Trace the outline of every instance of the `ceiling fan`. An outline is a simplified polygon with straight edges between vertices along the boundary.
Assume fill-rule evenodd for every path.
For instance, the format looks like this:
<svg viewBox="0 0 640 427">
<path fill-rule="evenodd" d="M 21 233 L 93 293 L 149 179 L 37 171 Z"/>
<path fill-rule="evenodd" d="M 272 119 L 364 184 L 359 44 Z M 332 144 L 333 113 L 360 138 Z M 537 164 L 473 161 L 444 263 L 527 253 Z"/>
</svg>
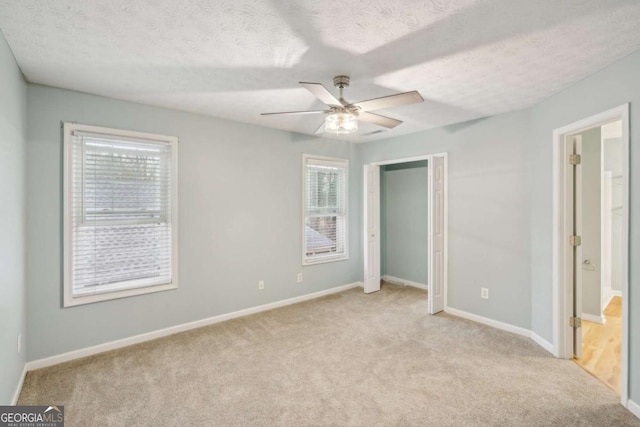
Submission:
<svg viewBox="0 0 640 427">
<path fill-rule="evenodd" d="M 350 80 L 348 76 L 339 75 L 333 78 L 333 84 L 340 90 L 339 99 L 334 96 L 326 87 L 319 83 L 299 82 L 301 85 L 329 107 L 327 110 L 316 110 L 269 113 L 264 113 L 260 115 L 290 115 L 313 114 L 325 114 L 326 118 L 314 133 L 318 134 L 324 132 L 336 134 L 348 134 L 358 132 L 358 120 L 391 129 L 399 125 L 402 121 L 370 112 L 372 111 L 410 104 L 424 102 L 423 98 L 417 91 L 413 91 L 351 103 L 345 100 L 343 96 L 343 89 L 349 86 Z"/>
</svg>

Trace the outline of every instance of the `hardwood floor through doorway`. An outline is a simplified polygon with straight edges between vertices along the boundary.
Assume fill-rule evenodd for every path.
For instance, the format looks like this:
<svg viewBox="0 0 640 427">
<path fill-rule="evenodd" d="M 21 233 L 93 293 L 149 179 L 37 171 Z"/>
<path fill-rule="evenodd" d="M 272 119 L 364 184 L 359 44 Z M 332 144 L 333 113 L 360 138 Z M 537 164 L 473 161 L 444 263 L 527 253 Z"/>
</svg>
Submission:
<svg viewBox="0 0 640 427">
<path fill-rule="evenodd" d="M 622 297 L 615 296 L 605 309 L 604 314 L 606 318 L 605 324 L 600 324 L 588 321 L 582 320 L 582 358 L 574 360 L 587 371 L 602 381 L 616 392 L 620 393 L 621 347 L 621 329 Z"/>
</svg>

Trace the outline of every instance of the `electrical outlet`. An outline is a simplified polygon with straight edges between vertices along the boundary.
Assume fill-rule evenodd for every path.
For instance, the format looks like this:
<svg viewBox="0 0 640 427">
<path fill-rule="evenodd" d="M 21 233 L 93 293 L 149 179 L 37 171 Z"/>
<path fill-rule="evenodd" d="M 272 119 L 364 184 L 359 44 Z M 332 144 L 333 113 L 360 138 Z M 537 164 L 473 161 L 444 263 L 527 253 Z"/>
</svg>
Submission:
<svg viewBox="0 0 640 427">
<path fill-rule="evenodd" d="M 264 280 L 260 280 L 258 283 L 258 289 L 260 290 L 264 290 L 264 285 L 265 287 Z"/>
<path fill-rule="evenodd" d="M 297 276 L 297 283 L 302 283 L 303 281 L 303 273 L 298 273 Z"/>
<path fill-rule="evenodd" d="M 17 352 L 19 356 L 21 353 L 21 334 L 18 334 L 17 339 Z"/>
<path fill-rule="evenodd" d="M 488 288 L 481 288 L 481 298 L 484 299 L 489 299 L 489 292 Z"/>
</svg>

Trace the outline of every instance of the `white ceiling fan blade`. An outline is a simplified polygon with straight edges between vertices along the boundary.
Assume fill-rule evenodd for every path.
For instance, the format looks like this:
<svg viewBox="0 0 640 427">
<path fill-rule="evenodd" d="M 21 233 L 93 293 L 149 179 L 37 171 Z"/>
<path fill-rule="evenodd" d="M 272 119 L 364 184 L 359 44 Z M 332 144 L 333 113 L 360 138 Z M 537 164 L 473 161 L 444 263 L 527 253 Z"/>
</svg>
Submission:
<svg viewBox="0 0 640 427">
<path fill-rule="evenodd" d="M 358 115 L 358 120 L 365 122 L 370 123 L 391 129 L 397 126 L 403 122 L 399 120 L 376 114 L 372 113 L 364 112 L 360 112 Z"/>
<path fill-rule="evenodd" d="M 314 132 L 314 134 L 320 134 L 324 133 L 325 122 L 323 121 L 320 125 Z"/>
<path fill-rule="evenodd" d="M 301 85 L 315 96 L 324 103 L 330 106 L 335 106 L 342 107 L 342 103 L 327 89 L 322 84 L 318 83 L 303 82 L 299 82 L 300 86 Z"/>
<path fill-rule="evenodd" d="M 424 100 L 417 90 L 393 95 L 377 98 L 354 103 L 352 104 L 358 107 L 363 111 L 371 111 L 405 105 L 423 102 Z"/>
<path fill-rule="evenodd" d="M 326 114 L 330 112 L 330 110 L 308 110 L 306 111 L 300 111 L 284 112 L 262 113 L 260 114 L 263 115 L 297 115 L 314 114 L 318 114 L 322 113 Z"/>
</svg>

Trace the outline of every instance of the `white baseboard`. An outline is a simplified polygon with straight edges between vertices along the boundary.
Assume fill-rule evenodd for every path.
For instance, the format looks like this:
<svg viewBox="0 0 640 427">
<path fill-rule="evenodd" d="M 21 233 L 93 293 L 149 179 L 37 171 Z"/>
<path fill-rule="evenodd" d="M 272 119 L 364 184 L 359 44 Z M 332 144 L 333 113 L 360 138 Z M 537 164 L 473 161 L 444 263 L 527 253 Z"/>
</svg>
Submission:
<svg viewBox="0 0 640 427">
<path fill-rule="evenodd" d="M 18 383 L 12 400 L 11 405 L 15 406 L 16 405 L 21 391 L 23 386 L 24 381 L 26 376 L 27 370 L 26 363 L 25 366 L 24 366 Z"/>
<path fill-rule="evenodd" d="M 502 322 L 481 316 L 461 310 L 456 309 L 451 307 L 445 307 L 444 311 L 447 313 L 470 320 L 505 331 L 517 334 L 522 336 L 531 337 L 531 332 L 526 329 Z"/>
<path fill-rule="evenodd" d="M 138 335 L 106 343 L 61 354 L 33 361 L 27 362 L 25 367 L 26 371 L 30 371 L 47 367 L 77 359 L 136 344 L 194 329 L 241 317 L 286 306 L 355 288 L 365 286 L 361 281 L 352 283 L 300 296 L 274 302 L 233 312 L 215 316 Z"/>
<path fill-rule="evenodd" d="M 414 287 L 419 289 L 428 290 L 428 286 L 429 285 L 411 281 L 393 276 L 388 275 L 384 275 L 383 274 L 382 279 L 391 283 L 392 283 L 405 286 L 409 286 Z"/>
<path fill-rule="evenodd" d="M 604 315 L 600 315 L 600 316 L 584 313 L 581 314 L 581 319 L 592 322 L 600 324 L 604 324 L 606 323 L 606 319 Z"/>
<path fill-rule="evenodd" d="M 554 353 L 554 348 L 552 344 L 530 330 L 481 316 L 461 310 L 450 307 L 445 307 L 444 311 L 447 313 L 486 325 L 492 327 L 526 337 L 530 338 L 537 344 L 547 351 L 552 354 Z"/>
<path fill-rule="evenodd" d="M 622 297 L 622 292 L 617 290 L 611 290 L 611 295 L 613 296 L 617 296 Z"/>
<path fill-rule="evenodd" d="M 628 400 L 627 403 L 627 409 L 633 414 L 637 417 L 640 418 L 640 405 L 631 400 Z"/>
<path fill-rule="evenodd" d="M 532 331 L 531 330 L 530 334 L 530 336 L 533 341 L 539 345 L 544 349 L 553 355 L 554 355 L 554 345 L 549 342 Z"/>
</svg>

